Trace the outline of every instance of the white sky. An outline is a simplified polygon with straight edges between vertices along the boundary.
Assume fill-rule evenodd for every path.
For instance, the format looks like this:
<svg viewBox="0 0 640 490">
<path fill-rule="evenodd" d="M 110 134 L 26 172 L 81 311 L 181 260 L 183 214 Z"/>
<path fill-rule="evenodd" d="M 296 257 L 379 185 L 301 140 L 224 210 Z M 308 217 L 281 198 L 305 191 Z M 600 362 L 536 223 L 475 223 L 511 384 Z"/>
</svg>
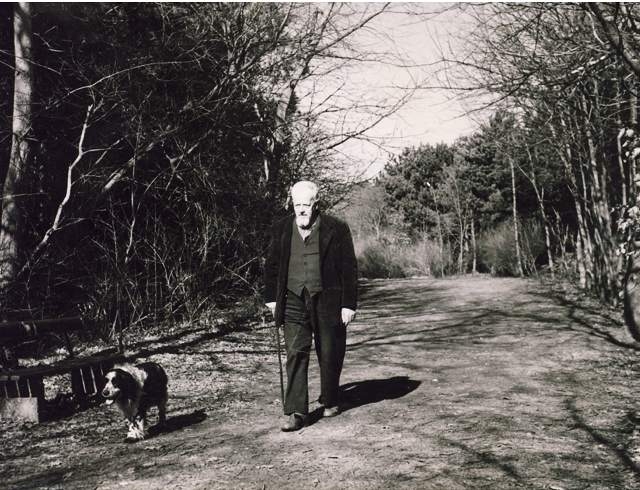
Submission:
<svg viewBox="0 0 640 490">
<path fill-rule="evenodd" d="M 375 23 L 376 37 L 369 38 L 366 33 L 357 40 L 370 46 L 378 44 L 384 50 L 391 49 L 409 64 L 426 66 L 408 68 L 369 63 L 348 74 L 348 82 L 352 87 L 343 89 L 351 92 L 350 98 L 374 99 L 386 96 L 397 97 L 401 86 L 412 85 L 412 78 L 433 85 L 439 85 L 433 76 L 433 64 L 439 57 L 438 44 L 456 43 L 450 32 L 460 32 L 463 27 L 459 12 L 448 12 L 437 16 L 412 16 L 400 14 L 386 14 Z M 405 147 L 427 143 L 452 142 L 460 136 L 470 134 L 477 125 L 470 118 L 464 115 L 464 109 L 460 103 L 450 100 L 453 96 L 451 92 L 439 89 L 428 89 L 417 92 L 400 111 L 381 123 L 367 134 L 375 137 L 384 148 L 397 154 Z M 389 154 L 373 145 L 354 141 L 340 147 L 345 156 L 354 162 L 353 173 L 359 173 L 366 168 L 366 176 L 370 178 L 382 170 L 389 158 Z M 430 4 L 411 5 L 412 10 L 435 12 L 443 9 L 443 4 Z M 391 10 L 405 9 L 405 4 L 393 4 Z"/>
</svg>

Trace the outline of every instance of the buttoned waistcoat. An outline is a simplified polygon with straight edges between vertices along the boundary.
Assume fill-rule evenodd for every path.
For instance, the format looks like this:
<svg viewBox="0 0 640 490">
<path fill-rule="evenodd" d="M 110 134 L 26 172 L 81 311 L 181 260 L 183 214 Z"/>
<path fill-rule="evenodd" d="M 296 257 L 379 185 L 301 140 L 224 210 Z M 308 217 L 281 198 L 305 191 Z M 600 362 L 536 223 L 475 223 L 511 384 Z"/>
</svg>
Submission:
<svg viewBox="0 0 640 490">
<path fill-rule="evenodd" d="M 357 264 L 350 229 L 345 222 L 326 214 L 322 214 L 319 224 L 320 256 L 320 265 L 322 289 L 318 303 L 319 314 L 324 314 L 339 322 L 342 308 L 357 309 Z M 264 270 L 264 302 L 276 302 L 275 319 L 276 325 L 281 326 L 284 320 L 284 310 L 287 288 L 287 278 L 291 248 L 291 237 L 295 216 L 292 215 L 278 221 L 272 226 Z"/>
</svg>

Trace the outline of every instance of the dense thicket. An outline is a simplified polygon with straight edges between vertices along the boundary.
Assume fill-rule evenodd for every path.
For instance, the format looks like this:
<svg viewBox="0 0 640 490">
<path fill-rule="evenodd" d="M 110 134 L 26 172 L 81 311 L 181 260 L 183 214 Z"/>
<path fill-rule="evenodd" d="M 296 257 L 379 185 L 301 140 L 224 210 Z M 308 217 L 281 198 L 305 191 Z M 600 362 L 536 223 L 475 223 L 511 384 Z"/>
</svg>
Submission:
<svg viewBox="0 0 640 490">
<path fill-rule="evenodd" d="M 356 51 L 349 39 L 385 9 L 385 5 L 365 6 L 294 4 L 157 4 L 149 3 L 115 4 L 32 4 L 33 114 L 24 140 L 30 147 L 28 162 L 20 162 L 19 193 L 3 194 L 4 206 L 15 200 L 21 218 L 18 235 L 4 238 L 17 244 L 15 254 L 5 247 L 3 261 L 10 264 L 11 277 L 4 276 L 3 315 L 25 317 L 76 314 L 98 321 L 106 333 L 116 326 L 197 315 L 216 305 L 224 305 L 258 289 L 265 229 L 276 215 L 283 213 L 288 186 L 299 177 L 316 178 L 326 190 L 343 190 L 345 182 L 334 175 L 336 150 L 342 142 L 364 135 L 365 130 L 398 105 L 388 100 L 375 106 L 374 114 L 355 122 L 356 132 L 347 125 L 328 127 L 322 115 L 338 117 L 352 109 L 334 102 L 335 93 L 321 93 L 313 80 L 334 76 L 349 63 L 380 57 Z M 12 70 L 11 8 L 4 4 L 0 17 L 9 28 L 0 30 L 3 74 L 0 103 L 0 158 L 5 169 L 11 140 Z M 299 101 L 318 90 L 316 103 L 299 107 Z"/>
</svg>

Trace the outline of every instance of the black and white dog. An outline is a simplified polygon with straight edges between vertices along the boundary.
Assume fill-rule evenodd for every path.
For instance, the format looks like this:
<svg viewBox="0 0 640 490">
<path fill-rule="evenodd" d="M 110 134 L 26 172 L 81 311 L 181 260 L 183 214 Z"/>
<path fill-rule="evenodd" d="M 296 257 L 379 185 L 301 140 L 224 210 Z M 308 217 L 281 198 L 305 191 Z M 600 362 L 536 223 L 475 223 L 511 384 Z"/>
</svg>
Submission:
<svg viewBox="0 0 640 490">
<path fill-rule="evenodd" d="M 127 364 L 117 365 L 105 374 L 106 383 L 102 391 L 102 395 L 108 405 L 115 403 L 123 414 L 128 423 L 128 433 L 125 441 L 130 442 L 141 440 L 145 438 L 145 426 L 147 410 L 152 406 L 158 406 L 158 426 L 162 427 L 166 421 L 166 407 L 168 395 L 167 386 L 168 382 L 166 373 L 160 365 L 154 362 L 147 362 L 135 365 Z"/>
</svg>

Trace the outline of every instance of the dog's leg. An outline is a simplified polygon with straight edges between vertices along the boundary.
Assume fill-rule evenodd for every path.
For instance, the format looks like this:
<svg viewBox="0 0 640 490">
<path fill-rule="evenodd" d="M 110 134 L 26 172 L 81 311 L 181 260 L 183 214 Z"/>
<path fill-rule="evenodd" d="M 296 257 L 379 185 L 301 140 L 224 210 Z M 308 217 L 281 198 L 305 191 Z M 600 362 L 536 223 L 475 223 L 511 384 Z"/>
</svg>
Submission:
<svg viewBox="0 0 640 490">
<path fill-rule="evenodd" d="M 132 405 L 131 401 L 122 402 L 118 401 L 117 403 L 125 418 L 128 427 L 128 431 L 124 442 L 134 442 L 139 439 L 137 430 L 135 422 L 135 412 Z"/>
<path fill-rule="evenodd" d="M 145 421 L 144 417 L 140 415 L 136 415 L 133 419 L 129 421 L 129 430 L 127 436 L 125 440 L 128 442 L 133 442 L 143 440 L 145 437 Z"/>
<path fill-rule="evenodd" d="M 125 441 L 130 442 L 134 442 L 143 439 L 143 433 L 140 432 L 139 428 L 138 417 L 128 419 L 128 432 Z"/>
<path fill-rule="evenodd" d="M 166 424 L 166 412 L 167 400 L 167 396 L 165 395 L 160 401 L 158 405 L 158 426 L 163 428 Z"/>
<path fill-rule="evenodd" d="M 145 430 L 146 414 L 143 412 L 138 414 L 136 418 L 136 424 L 139 437 L 140 440 L 144 439 L 146 435 Z"/>
<path fill-rule="evenodd" d="M 146 414 L 146 410 L 140 406 L 139 401 L 136 403 L 132 403 L 129 407 L 129 431 L 125 440 L 128 442 L 133 442 L 145 439 L 144 426 L 144 421 Z"/>
</svg>

